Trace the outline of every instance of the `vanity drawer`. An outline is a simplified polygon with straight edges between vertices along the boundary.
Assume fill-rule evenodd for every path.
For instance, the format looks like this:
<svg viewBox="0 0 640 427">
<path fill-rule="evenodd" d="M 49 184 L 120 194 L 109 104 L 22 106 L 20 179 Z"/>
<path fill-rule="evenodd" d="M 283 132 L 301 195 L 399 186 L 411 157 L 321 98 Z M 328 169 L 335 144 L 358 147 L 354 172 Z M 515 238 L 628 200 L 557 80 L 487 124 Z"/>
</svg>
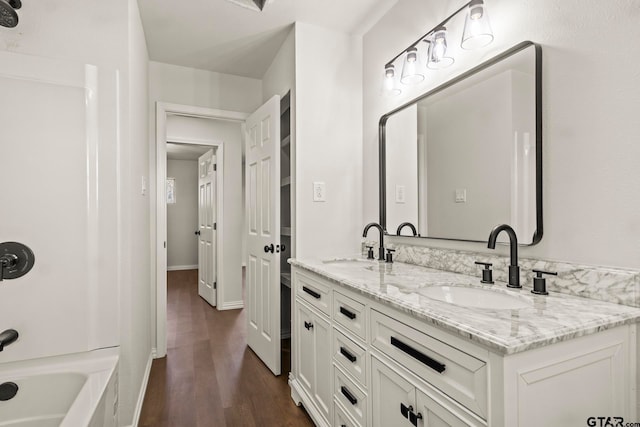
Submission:
<svg viewBox="0 0 640 427">
<path fill-rule="evenodd" d="M 486 419 L 487 409 L 487 367 L 486 362 L 476 358 L 396 320 L 376 311 L 371 310 L 371 321 L 372 346 L 388 356 L 397 363 L 414 373 L 475 413 Z"/>
<path fill-rule="evenodd" d="M 359 427 L 359 425 L 348 416 L 346 412 L 338 402 L 334 400 L 334 420 L 333 427 Z"/>
<path fill-rule="evenodd" d="M 352 340 L 334 328 L 333 333 L 333 357 L 335 362 L 361 384 L 366 388 L 367 387 L 366 376 L 366 367 L 367 361 L 365 349 L 361 347 Z"/>
<path fill-rule="evenodd" d="M 295 288 L 297 296 L 322 312 L 328 316 L 331 316 L 331 287 L 328 283 L 324 283 L 322 280 L 310 275 L 298 271 L 294 273 L 295 275 Z"/>
<path fill-rule="evenodd" d="M 367 395 L 358 387 L 338 368 L 334 366 L 334 399 L 340 403 L 345 408 L 347 412 L 359 425 L 363 427 L 367 425 Z"/>
<path fill-rule="evenodd" d="M 364 341 L 366 341 L 366 314 L 365 305 L 346 296 L 334 290 L 333 317 L 334 321 L 342 326 Z"/>
</svg>

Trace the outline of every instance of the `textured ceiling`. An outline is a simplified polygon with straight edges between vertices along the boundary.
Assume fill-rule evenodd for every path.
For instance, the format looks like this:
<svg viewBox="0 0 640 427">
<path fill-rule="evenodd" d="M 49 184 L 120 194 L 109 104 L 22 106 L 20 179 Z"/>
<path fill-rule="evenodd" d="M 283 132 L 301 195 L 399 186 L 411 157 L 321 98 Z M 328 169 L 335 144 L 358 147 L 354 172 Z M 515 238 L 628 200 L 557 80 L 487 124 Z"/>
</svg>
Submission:
<svg viewBox="0 0 640 427">
<path fill-rule="evenodd" d="M 173 0 L 138 0 L 151 60 L 219 72 L 261 79 L 290 30 L 294 22 L 298 21 L 336 29 L 355 34 L 362 34 L 386 12 L 398 0 L 269 0 L 262 12 L 237 4 L 238 0 L 191 0 L 180 2 Z"/>
</svg>

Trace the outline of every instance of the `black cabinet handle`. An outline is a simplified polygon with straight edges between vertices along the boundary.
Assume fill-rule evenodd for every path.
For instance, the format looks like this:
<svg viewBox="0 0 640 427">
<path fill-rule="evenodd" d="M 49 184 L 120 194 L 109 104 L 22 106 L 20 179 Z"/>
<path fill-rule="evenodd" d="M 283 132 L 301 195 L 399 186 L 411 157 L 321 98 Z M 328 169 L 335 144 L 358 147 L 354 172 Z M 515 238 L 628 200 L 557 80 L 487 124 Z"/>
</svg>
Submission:
<svg viewBox="0 0 640 427">
<path fill-rule="evenodd" d="M 412 411 L 410 411 L 409 414 L 409 419 L 412 424 L 417 427 L 418 421 L 418 420 L 423 418 L 421 413 L 417 413 L 417 414 Z"/>
<path fill-rule="evenodd" d="M 339 310 L 341 314 L 342 314 L 352 320 L 356 318 L 356 314 L 345 308 L 341 306 Z"/>
<path fill-rule="evenodd" d="M 304 327 L 308 330 L 312 329 L 314 325 L 312 324 L 314 323 L 310 322 L 304 321 Z"/>
<path fill-rule="evenodd" d="M 341 391 L 343 395 L 347 398 L 352 405 L 356 405 L 358 401 L 356 397 L 352 395 L 350 391 L 344 386 L 341 386 Z"/>
<path fill-rule="evenodd" d="M 403 416 L 404 417 L 408 419 L 409 417 L 409 412 L 411 412 L 413 411 L 413 407 L 411 406 L 407 406 L 402 403 L 400 403 L 400 411 Z"/>
<path fill-rule="evenodd" d="M 286 249 L 286 245 L 284 244 L 279 245 L 281 246 L 281 251 L 284 253 Z"/>
<path fill-rule="evenodd" d="M 264 248 L 264 252 L 267 253 L 269 252 L 274 253 L 274 245 L 272 244 L 268 245 L 265 245 Z"/>
<path fill-rule="evenodd" d="M 350 352 L 344 347 L 340 347 L 340 353 L 352 363 L 356 363 L 355 362 L 357 359 L 357 357 Z"/>
<path fill-rule="evenodd" d="M 313 290 L 305 286 L 302 287 L 303 291 L 315 298 L 318 299 L 322 298 L 321 297 L 321 295 Z"/>
<path fill-rule="evenodd" d="M 194 234 L 198 236 L 202 235 L 201 234 L 201 231 L 200 230 L 196 230 Z"/>
<path fill-rule="evenodd" d="M 391 344 L 405 353 L 416 359 L 439 373 L 445 372 L 446 365 L 435 360 L 392 336 L 390 339 Z"/>
</svg>

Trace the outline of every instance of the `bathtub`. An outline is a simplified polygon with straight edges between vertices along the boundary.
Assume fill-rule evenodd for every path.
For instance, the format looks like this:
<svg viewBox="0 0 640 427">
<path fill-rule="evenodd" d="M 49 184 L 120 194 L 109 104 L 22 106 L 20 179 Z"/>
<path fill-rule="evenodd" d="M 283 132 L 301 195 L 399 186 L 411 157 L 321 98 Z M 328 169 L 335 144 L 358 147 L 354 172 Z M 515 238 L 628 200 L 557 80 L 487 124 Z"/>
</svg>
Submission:
<svg viewBox="0 0 640 427">
<path fill-rule="evenodd" d="M 7 401 L 0 401 L 0 427 L 59 427 L 111 427 L 117 425 L 117 384 L 118 348 L 109 348 L 89 352 L 27 361 L 7 363 L 0 365 L 0 383 L 12 382 L 18 385 L 19 389 L 15 397 Z"/>
</svg>

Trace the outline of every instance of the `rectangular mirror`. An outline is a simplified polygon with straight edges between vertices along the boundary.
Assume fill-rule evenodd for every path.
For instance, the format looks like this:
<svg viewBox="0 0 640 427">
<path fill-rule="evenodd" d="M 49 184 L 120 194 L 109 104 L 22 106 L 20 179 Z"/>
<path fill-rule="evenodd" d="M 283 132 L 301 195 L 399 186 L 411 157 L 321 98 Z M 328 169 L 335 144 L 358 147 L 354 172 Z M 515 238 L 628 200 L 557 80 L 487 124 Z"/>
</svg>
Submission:
<svg viewBox="0 0 640 427">
<path fill-rule="evenodd" d="M 541 89 L 541 47 L 529 41 L 519 45 L 383 116 L 380 121 L 380 222 L 390 235 L 396 235 L 399 226 L 407 222 L 414 226 L 419 237 L 468 241 L 486 241 L 492 228 L 500 224 L 509 224 L 516 231 L 520 244 L 531 245 L 539 242 L 542 236 L 542 186 L 541 163 L 542 158 Z M 408 225 L 400 234 L 407 236 L 414 234 Z"/>
</svg>

